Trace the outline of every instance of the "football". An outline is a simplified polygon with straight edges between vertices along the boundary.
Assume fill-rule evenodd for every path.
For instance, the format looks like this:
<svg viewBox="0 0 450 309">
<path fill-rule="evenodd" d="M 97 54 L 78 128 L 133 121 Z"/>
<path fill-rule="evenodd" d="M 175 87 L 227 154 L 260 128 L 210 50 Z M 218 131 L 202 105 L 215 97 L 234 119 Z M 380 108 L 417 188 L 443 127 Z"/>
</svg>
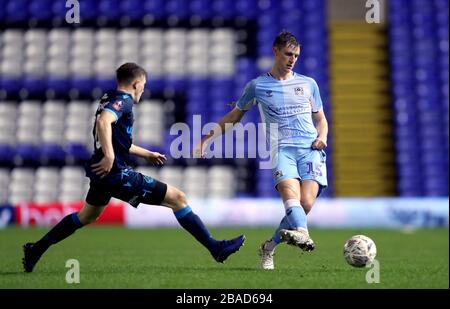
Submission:
<svg viewBox="0 0 450 309">
<path fill-rule="evenodd" d="M 372 263 L 375 258 L 377 251 L 376 246 L 373 240 L 368 237 L 364 235 L 355 235 L 346 241 L 343 252 L 345 259 L 351 266 L 358 267 L 364 267 Z"/>
</svg>

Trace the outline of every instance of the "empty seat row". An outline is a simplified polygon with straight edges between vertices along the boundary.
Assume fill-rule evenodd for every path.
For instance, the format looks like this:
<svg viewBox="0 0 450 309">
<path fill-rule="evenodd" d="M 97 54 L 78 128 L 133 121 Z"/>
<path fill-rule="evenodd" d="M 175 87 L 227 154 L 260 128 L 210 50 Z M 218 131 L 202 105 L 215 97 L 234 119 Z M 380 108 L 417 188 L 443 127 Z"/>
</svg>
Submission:
<svg viewBox="0 0 450 309">
<path fill-rule="evenodd" d="M 0 72 L 7 77 L 19 77 L 24 75 L 36 77 L 42 77 L 50 75 L 65 77 L 72 75 L 85 76 L 114 77 L 115 68 L 124 62 L 134 62 L 139 63 L 155 76 L 169 75 L 184 76 L 189 74 L 204 75 L 212 74 L 227 75 L 233 74 L 236 49 L 234 32 L 230 29 L 198 30 L 171 29 L 167 30 L 157 29 L 148 29 L 144 30 L 127 28 L 121 30 L 109 29 L 96 30 L 84 28 L 73 30 L 55 28 L 51 30 L 32 29 L 25 31 L 14 29 L 8 29 L 0 33 Z"/>
<path fill-rule="evenodd" d="M 84 169 L 76 166 L 66 166 L 62 168 L 48 167 L 40 167 L 36 169 L 26 168 L 15 168 L 11 170 L 0 168 L 0 203 L 10 203 L 15 204 L 23 202 L 31 202 L 42 203 L 58 201 L 63 202 L 70 202 L 83 200 L 89 187 L 89 180 L 85 175 Z M 225 166 L 216 166 L 208 168 L 198 167 L 188 167 L 184 168 L 168 166 L 162 169 L 147 167 L 141 167 L 136 170 L 144 174 L 158 179 L 182 190 L 191 198 L 230 198 L 236 195 L 236 180 L 233 168 Z"/>
</svg>

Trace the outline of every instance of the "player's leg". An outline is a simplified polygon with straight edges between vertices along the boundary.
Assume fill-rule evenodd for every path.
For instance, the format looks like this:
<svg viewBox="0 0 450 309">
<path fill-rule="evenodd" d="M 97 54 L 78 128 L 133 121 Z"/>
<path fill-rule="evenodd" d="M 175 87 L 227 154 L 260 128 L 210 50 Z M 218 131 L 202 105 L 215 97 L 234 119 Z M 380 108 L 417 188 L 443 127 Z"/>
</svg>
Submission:
<svg viewBox="0 0 450 309">
<path fill-rule="evenodd" d="M 287 147 L 279 150 L 276 164 L 274 168 L 274 181 L 284 205 L 286 216 L 286 225 L 289 225 L 289 229 L 299 230 L 300 229 L 307 230 L 306 215 L 300 203 L 301 195 L 300 184 L 299 180 L 301 179 L 298 168 L 298 149 L 293 147 Z"/>
<path fill-rule="evenodd" d="M 239 250 L 245 240 L 245 236 L 241 235 L 233 239 L 218 241 L 214 239 L 199 217 L 199 216 L 194 213 L 192 209 L 188 204 L 186 196 L 183 192 L 176 188 L 171 186 L 168 186 L 166 195 L 161 205 L 169 207 L 172 209 L 177 220 L 182 227 L 192 235 L 206 248 L 207 248 L 216 261 L 222 263 L 232 254 Z"/>
<path fill-rule="evenodd" d="M 218 241 L 213 238 L 201 220 L 192 210 L 187 201 L 186 195 L 180 190 L 172 186 L 167 185 L 153 178 L 134 171 L 128 171 L 123 176 L 123 185 L 113 196 L 125 201 L 136 207 L 141 203 L 145 204 L 166 206 L 172 209 L 176 218 L 180 225 L 192 235 L 204 246 L 211 252 L 216 261 L 223 262 L 231 254 L 237 251 L 243 244 L 246 237 L 242 235 L 232 240 Z"/>
<path fill-rule="evenodd" d="M 24 254 L 23 260 L 22 260 L 25 272 L 32 272 L 40 257 L 47 251 L 49 247 L 63 240 L 73 234 L 78 229 L 93 222 L 98 218 L 105 208 L 109 201 L 111 196 L 106 192 L 92 186 L 91 187 L 86 198 L 86 202 L 83 207 L 79 212 L 75 212 L 66 216 L 38 241 L 34 243 L 27 243 L 23 246 Z"/>
<path fill-rule="evenodd" d="M 288 179 L 278 183 L 278 190 L 282 198 L 284 203 L 287 221 L 289 223 L 290 229 L 282 229 L 279 233 L 281 239 L 292 245 L 297 246 L 306 251 L 312 251 L 315 247 L 313 242 L 309 236 L 307 225 L 306 213 L 300 202 L 301 196 L 300 182 L 296 179 Z"/>
<path fill-rule="evenodd" d="M 327 185 L 326 155 L 324 151 L 309 149 L 311 150 L 305 150 L 301 160 L 299 160 L 299 172 L 301 180 L 301 204 L 307 215 L 311 210 L 316 200 L 316 199 Z"/>
<path fill-rule="evenodd" d="M 265 241 L 260 245 L 259 250 L 259 254 L 261 258 L 260 263 L 261 268 L 266 270 L 270 270 L 274 269 L 274 262 L 273 258 L 275 251 L 277 245 L 283 242 L 280 236 L 280 231 L 290 229 L 290 226 L 287 220 L 286 216 L 284 216 L 275 232 L 274 233 L 271 239 Z"/>
<path fill-rule="evenodd" d="M 299 186 L 298 182 L 299 176 L 298 174 L 295 156 L 295 152 L 288 148 L 281 148 L 272 159 L 273 169 L 273 178 L 276 189 L 281 193 L 280 188 L 285 196 L 289 200 L 291 196 L 293 199 L 300 200 L 300 192 L 299 188 L 291 190 L 288 190 L 288 183 L 292 183 L 292 186 L 297 187 Z M 290 230 L 291 226 L 287 216 L 284 216 L 276 230 L 272 236 L 271 239 L 267 240 L 260 245 L 259 252 L 261 258 L 260 263 L 261 268 L 268 270 L 274 269 L 273 255 L 274 255 L 276 246 L 284 241 L 281 237 L 281 231 Z"/>
<path fill-rule="evenodd" d="M 284 230 L 280 233 L 282 238 L 290 244 L 296 245 L 306 251 L 312 251 L 316 247 L 309 235 L 306 222 L 306 216 L 312 208 L 316 198 L 327 184 L 326 175 L 325 152 L 311 149 L 299 149 L 298 152 L 298 171 L 301 180 L 300 189 L 300 199 L 301 219 L 304 220 L 304 225 L 301 225 L 300 228 L 296 228 L 297 232 L 288 231 Z M 292 221 L 288 222 L 295 228 L 296 227 Z"/>
<path fill-rule="evenodd" d="M 301 198 L 300 202 L 306 214 L 308 214 L 311 210 L 315 202 L 318 195 L 319 189 L 319 185 L 316 181 L 312 180 L 304 180 L 301 184 Z"/>
</svg>

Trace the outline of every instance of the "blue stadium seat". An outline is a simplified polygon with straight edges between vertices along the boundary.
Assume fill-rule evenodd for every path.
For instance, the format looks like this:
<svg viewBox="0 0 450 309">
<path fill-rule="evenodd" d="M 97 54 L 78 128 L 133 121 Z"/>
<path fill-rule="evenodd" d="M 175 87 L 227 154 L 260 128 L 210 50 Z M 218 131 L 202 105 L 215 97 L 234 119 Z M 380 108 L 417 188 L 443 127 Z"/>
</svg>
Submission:
<svg viewBox="0 0 450 309">
<path fill-rule="evenodd" d="M 15 162 L 17 158 L 18 160 L 19 158 L 20 165 L 32 166 L 36 166 L 40 165 L 40 148 L 35 145 L 31 144 L 17 144 L 15 150 Z"/>
<path fill-rule="evenodd" d="M 306 11 L 308 11 L 325 12 L 325 8 L 326 4 L 324 0 L 305 0 L 302 2 L 303 8 Z"/>
<path fill-rule="evenodd" d="M 0 12 L 0 22 L 3 22 L 6 18 L 6 11 L 3 9 L 1 9 Z M 8 5 L 8 0 L 0 0 L 0 7 L 2 8 L 6 8 Z"/>
<path fill-rule="evenodd" d="M 98 77 L 97 76 L 95 85 L 103 91 L 101 92 L 105 92 L 109 90 L 117 88 L 116 87 L 116 82 L 114 78 L 100 77 Z"/>
<path fill-rule="evenodd" d="M 219 100 L 217 99 L 213 101 L 211 101 L 211 105 L 209 106 L 209 110 L 213 117 L 217 117 L 217 115 L 220 119 L 226 112 L 230 111 L 230 106 L 228 105 L 228 101 L 224 99 L 223 100 Z"/>
<path fill-rule="evenodd" d="M 258 14 L 258 10 L 257 8 L 258 4 L 258 0 L 237 0 L 236 2 L 235 0 L 236 12 L 237 16 L 241 16 L 249 18 L 255 18 Z"/>
<path fill-rule="evenodd" d="M 29 4 L 27 0 L 13 0 L 15 1 L 11 1 L 7 2 L 6 7 L 6 17 L 7 15 L 6 21 L 9 22 L 25 22 L 28 20 L 29 16 L 28 6 Z"/>
<path fill-rule="evenodd" d="M 94 0 L 81 0 L 80 3 L 80 16 L 82 20 L 91 21 L 89 20 L 94 20 L 98 17 L 99 13 L 99 6 L 98 1 Z M 117 6 L 115 9 L 117 10 Z"/>
<path fill-rule="evenodd" d="M 294 10 L 302 8 L 301 7 L 301 3 L 300 1 L 292 0 L 285 0 L 281 2 L 281 7 L 284 12 L 284 13 L 288 13 Z"/>
<path fill-rule="evenodd" d="M 324 22 L 325 24 L 326 17 L 324 16 L 324 12 L 320 11 L 316 11 L 312 12 L 308 12 L 305 16 L 304 21 L 304 25 L 308 25 L 310 27 L 323 27 L 325 26 Z"/>
<path fill-rule="evenodd" d="M 142 8 L 142 1 L 140 0 L 122 0 L 120 4 L 120 7 L 122 16 L 127 16 L 131 19 L 133 20 L 137 20 L 141 19 L 144 15 L 145 11 Z"/>
<path fill-rule="evenodd" d="M 72 88 L 77 90 L 82 93 L 88 95 L 91 93 L 92 89 L 92 85 L 94 85 L 95 84 L 93 78 L 89 77 L 73 76 L 71 82 L 71 86 Z"/>
<path fill-rule="evenodd" d="M 420 160 L 420 154 L 417 152 L 410 152 L 398 151 L 396 155 L 396 161 L 400 168 L 403 166 L 407 167 L 408 166 L 413 166 L 417 164 Z"/>
<path fill-rule="evenodd" d="M 441 197 L 448 196 L 449 194 L 448 187 L 447 187 L 444 185 L 437 187 L 427 188 L 425 194 L 426 196 L 435 197 Z M 443 182 L 447 182 L 449 181 L 445 181 Z"/>
<path fill-rule="evenodd" d="M 260 27 L 260 31 L 257 33 L 262 35 L 267 32 L 271 33 L 274 31 L 273 28 L 278 28 L 279 23 L 279 19 L 278 15 L 274 14 L 262 14 L 264 15 L 260 15 L 257 19 L 258 26 Z"/>
<path fill-rule="evenodd" d="M 90 151 L 87 150 L 86 146 L 78 143 L 67 143 L 69 144 L 65 145 L 64 151 L 65 151 L 67 155 L 66 160 L 70 161 L 67 163 L 75 163 L 82 164 L 87 160 L 89 159 L 91 155 Z"/>
<path fill-rule="evenodd" d="M 23 80 L 23 87 L 33 94 L 37 94 L 45 92 L 45 90 L 42 86 L 42 79 L 41 77 L 25 76 Z"/>
<path fill-rule="evenodd" d="M 210 100 L 218 100 L 222 99 L 226 100 L 230 100 L 230 93 L 232 93 L 232 91 L 233 87 L 224 85 L 223 87 L 218 86 L 214 87 L 214 86 L 210 88 L 209 96 Z"/>
<path fill-rule="evenodd" d="M 244 73 L 248 71 L 249 70 L 253 70 L 255 71 L 256 62 L 255 60 L 251 58 L 241 57 L 236 60 L 236 67 L 238 72 L 236 73 Z"/>
<path fill-rule="evenodd" d="M 403 183 L 403 179 L 400 179 L 398 189 L 399 187 L 399 195 L 403 197 L 412 197 L 423 196 L 423 191 L 422 184 L 418 182 L 416 183 Z"/>
<path fill-rule="evenodd" d="M 40 146 L 41 150 L 41 157 L 40 159 L 42 164 L 47 165 L 56 165 L 61 166 L 65 164 L 65 162 L 66 154 L 61 145 L 53 144 L 44 144 Z"/>
<path fill-rule="evenodd" d="M 34 0 L 30 2 L 29 7 L 30 17 L 33 17 L 39 20 L 49 20 L 52 18 L 53 14 L 51 10 L 48 8 L 52 7 L 53 1 L 49 0 Z"/>
<path fill-rule="evenodd" d="M 210 0 L 193 0 L 189 2 L 190 10 L 190 14 L 193 15 L 198 16 L 204 19 L 208 19 L 211 18 L 212 14 L 212 4 Z"/>
<path fill-rule="evenodd" d="M 422 151 L 421 156 L 422 158 L 422 162 L 427 165 L 433 165 L 440 166 L 443 164 L 448 164 L 448 156 L 446 156 L 446 150 L 441 148 L 442 149 L 436 150 L 436 146 L 433 150 L 431 147 L 428 151 Z M 447 170 L 442 168 L 446 166 L 442 166 L 441 171 L 442 172 Z"/>
<path fill-rule="evenodd" d="M 448 12 L 448 6 L 447 9 L 441 10 L 443 11 L 438 11 L 436 15 L 435 14 L 437 24 L 441 27 L 447 29 L 448 32 L 448 26 L 449 22 L 448 17 L 449 17 Z"/>
<path fill-rule="evenodd" d="M 163 91 L 165 83 L 163 79 L 159 77 L 155 77 L 151 75 L 150 74 L 147 78 L 146 89 L 147 90 L 153 93 L 160 93 Z"/>
<path fill-rule="evenodd" d="M 143 7 L 146 14 L 150 14 L 159 19 L 166 17 L 165 0 L 145 0 Z"/>
<path fill-rule="evenodd" d="M 275 0 L 267 0 L 265 1 L 259 1 L 258 4 L 260 14 L 264 14 L 274 12 L 274 14 L 278 14 L 278 10 L 280 9 L 281 5 L 281 1 Z"/>
<path fill-rule="evenodd" d="M 67 94 L 70 88 L 70 81 L 65 78 L 52 76 L 49 76 L 47 80 L 47 88 L 52 90 L 58 95 L 62 95 Z"/>
<path fill-rule="evenodd" d="M 171 76 L 169 75 L 164 78 L 164 87 L 166 88 L 170 88 L 174 90 L 180 91 L 184 91 L 186 89 L 187 83 L 185 79 L 183 77 L 179 76 Z"/>
<path fill-rule="evenodd" d="M 15 154 L 15 150 L 12 146 L 4 144 L 0 144 L 0 166 L 12 166 L 13 164 L 13 159 Z"/>
<path fill-rule="evenodd" d="M 120 4 L 120 0 L 100 0 L 98 4 L 98 11 L 99 15 L 105 17 L 110 20 L 113 20 L 120 19 L 121 15 Z"/>
<path fill-rule="evenodd" d="M 52 14 L 53 18 L 65 19 L 68 9 L 65 5 L 65 1 L 53 1 L 51 6 L 52 10 Z"/>
<path fill-rule="evenodd" d="M 419 141 L 418 138 L 415 140 L 398 140 L 395 142 L 396 146 L 396 149 L 400 151 L 415 151 L 417 150 L 417 146 Z"/>
<path fill-rule="evenodd" d="M 230 19 L 235 17 L 236 13 L 236 10 L 234 1 L 222 0 L 212 0 L 212 5 L 213 13 L 215 16 L 219 16 Z"/>
<path fill-rule="evenodd" d="M 203 102 L 193 101 L 188 101 L 188 105 L 186 107 L 186 114 L 189 115 L 200 114 L 205 111 L 205 105 L 201 103 Z"/>
<path fill-rule="evenodd" d="M 188 18 L 189 10 L 189 6 L 188 1 L 184 0 L 167 0 L 165 4 L 166 11 L 167 15 L 171 16 L 176 16 L 181 19 L 185 19 Z"/>
<path fill-rule="evenodd" d="M 22 82 L 23 82 L 21 78 L 16 78 L 5 76 L 0 76 L 0 89 L 3 89 L 10 93 L 16 93 L 22 88 L 23 84 Z"/>
</svg>

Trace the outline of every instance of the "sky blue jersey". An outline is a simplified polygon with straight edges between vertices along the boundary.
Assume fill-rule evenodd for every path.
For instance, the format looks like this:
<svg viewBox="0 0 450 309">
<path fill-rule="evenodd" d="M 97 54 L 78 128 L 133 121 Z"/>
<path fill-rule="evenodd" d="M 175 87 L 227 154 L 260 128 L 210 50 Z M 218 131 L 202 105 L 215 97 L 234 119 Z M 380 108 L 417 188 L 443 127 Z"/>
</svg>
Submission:
<svg viewBox="0 0 450 309">
<path fill-rule="evenodd" d="M 237 108 L 244 110 L 248 110 L 254 105 L 258 104 L 262 120 L 266 125 L 266 138 L 271 148 L 276 145 L 280 147 L 287 146 L 291 146 L 303 148 L 310 148 L 313 142 L 318 137 L 318 132 L 314 125 L 312 117 L 312 113 L 316 113 L 322 109 L 322 102 L 319 91 L 318 85 L 314 79 L 294 72 L 292 77 L 283 81 L 277 80 L 268 73 L 250 81 L 246 86 L 243 94 L 236 104 Z M 270 131 L 271 124 L 275 124 L 278 128 L 277 132 Z"/>
</svg>

